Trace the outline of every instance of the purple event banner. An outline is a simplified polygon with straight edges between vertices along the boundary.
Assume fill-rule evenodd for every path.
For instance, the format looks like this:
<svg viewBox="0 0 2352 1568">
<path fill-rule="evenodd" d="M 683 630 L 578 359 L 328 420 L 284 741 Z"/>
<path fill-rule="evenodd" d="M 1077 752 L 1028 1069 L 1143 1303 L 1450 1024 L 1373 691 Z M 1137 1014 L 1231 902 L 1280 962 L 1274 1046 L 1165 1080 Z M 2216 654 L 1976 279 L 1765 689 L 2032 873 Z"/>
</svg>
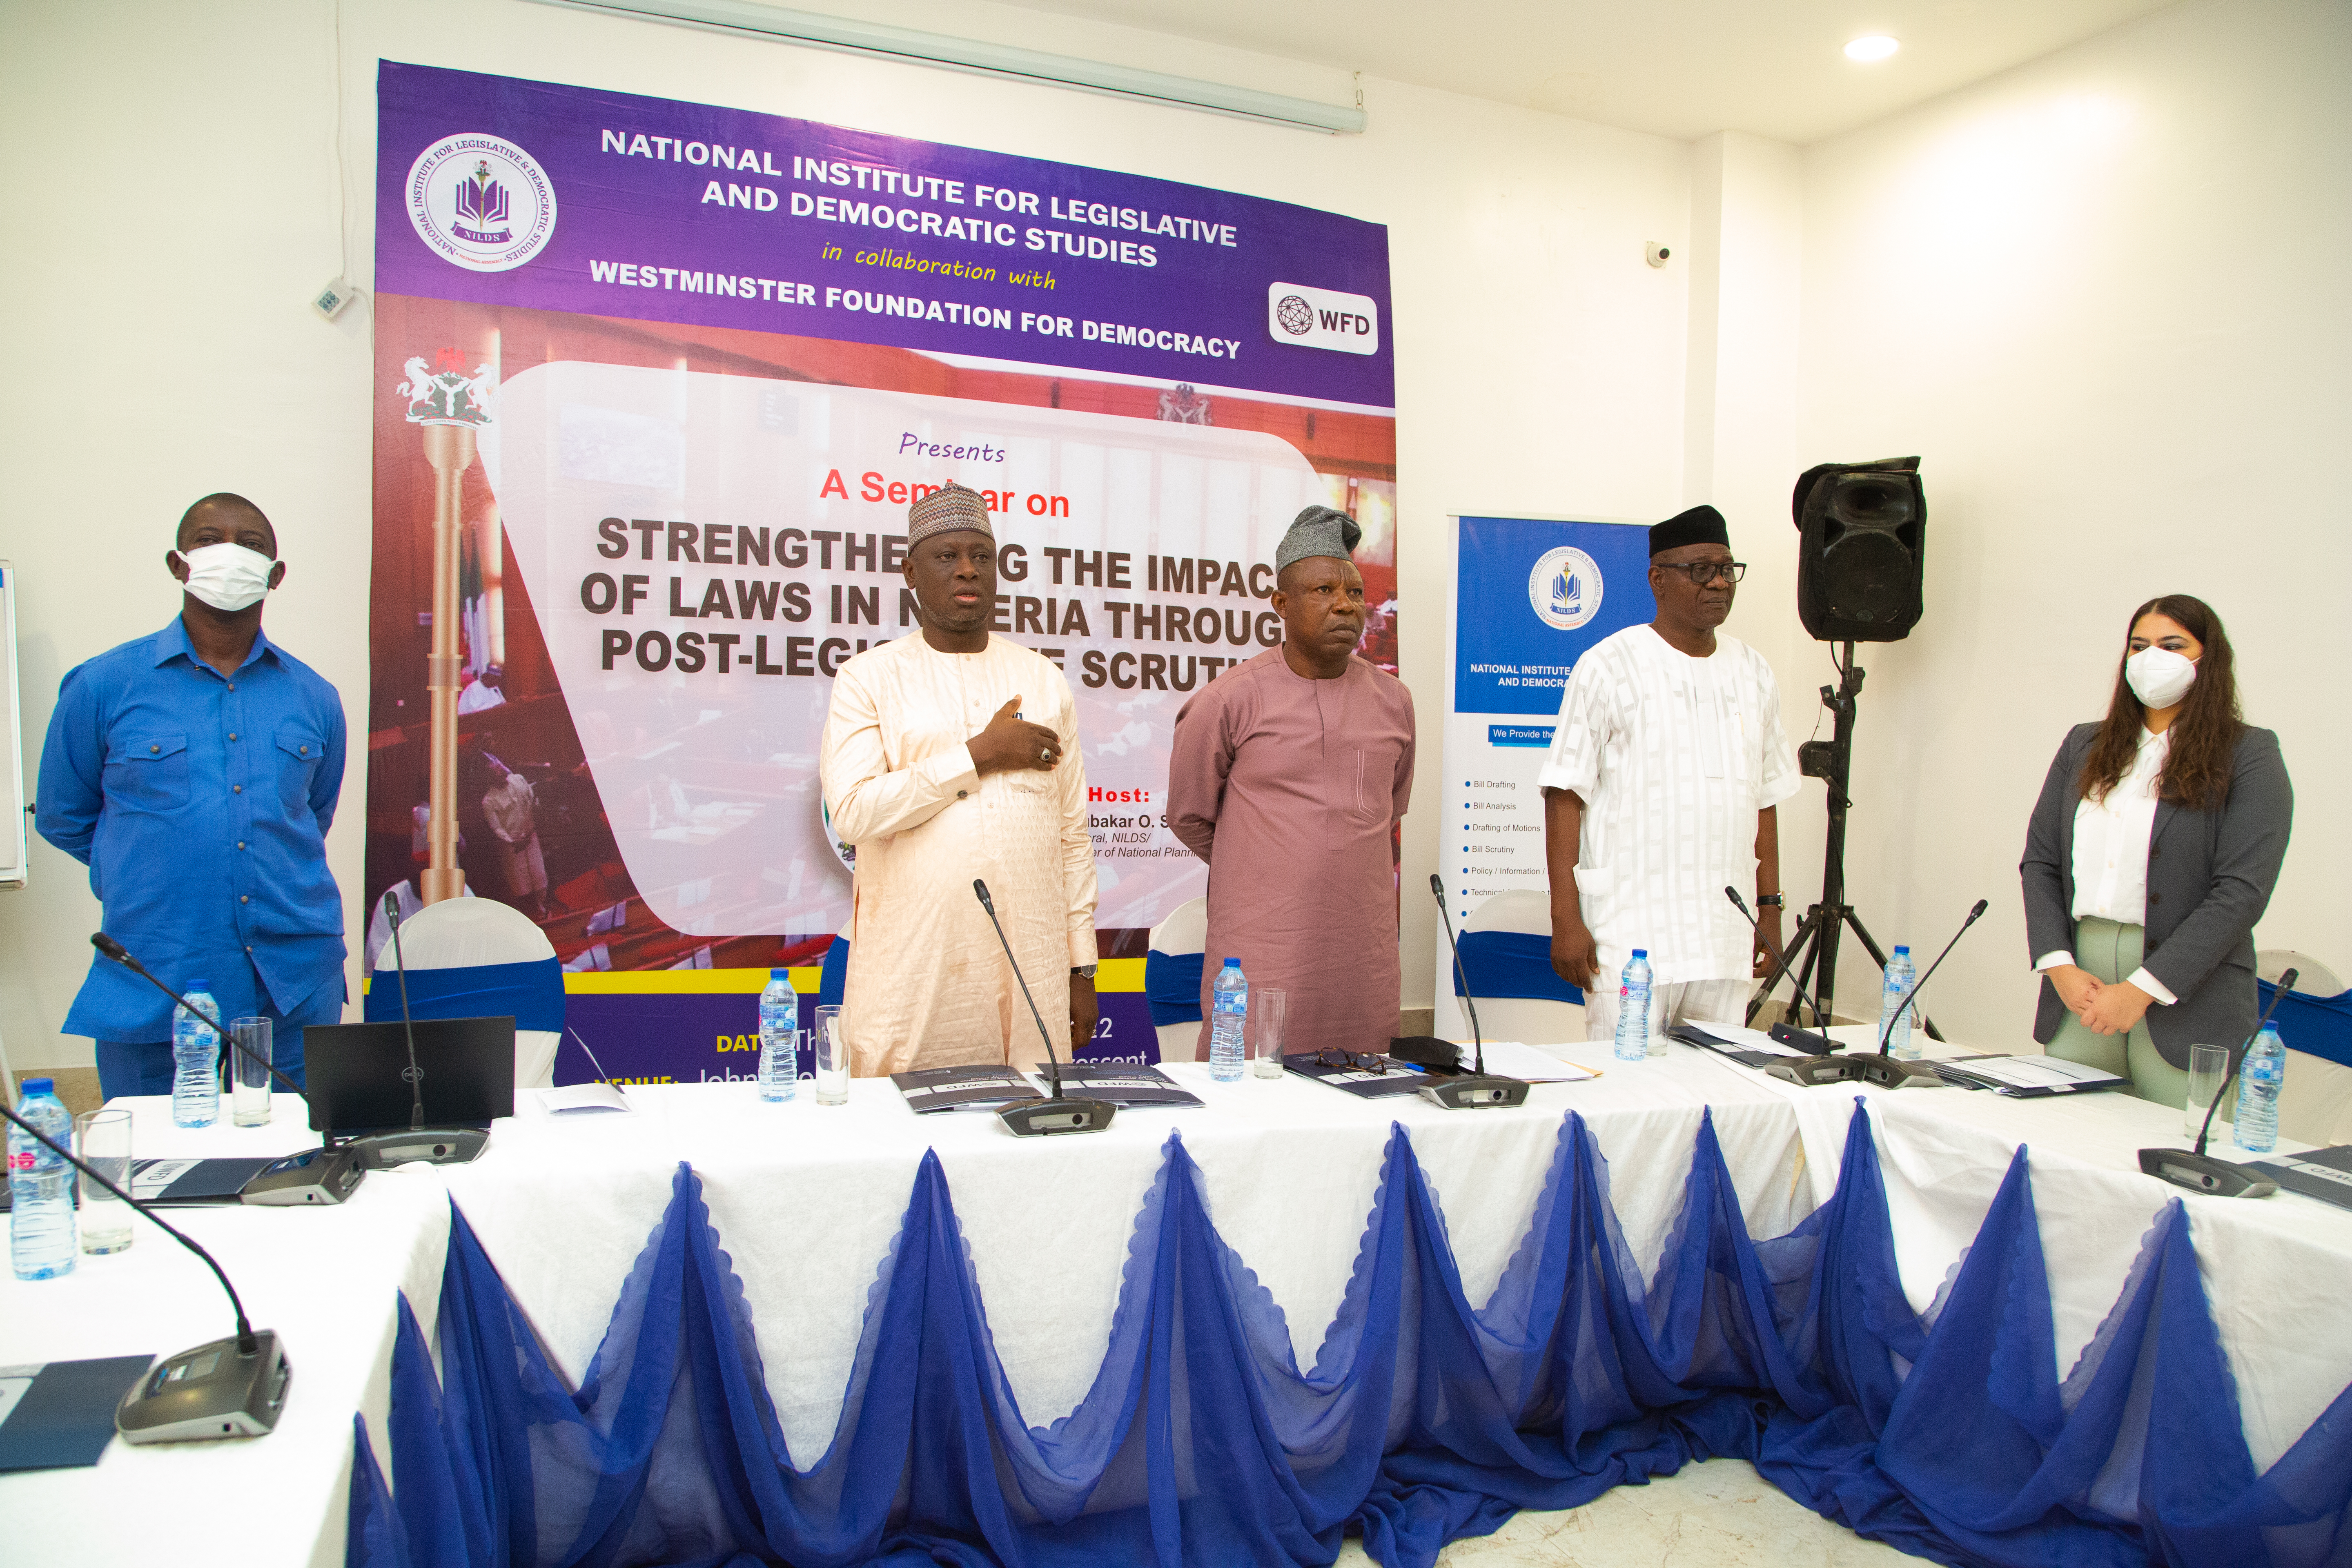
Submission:
<svg viewBox="0 0 2352 1568">
<path fill-rule="evenodd" d="M 845 129 L 774 115 L 381 61 L 376 289 L 387 293 L 793 334 L 1390 409 L 1395 405 L 1385 226 L 1313 209 L 1182 184 Z"/>
</svg>

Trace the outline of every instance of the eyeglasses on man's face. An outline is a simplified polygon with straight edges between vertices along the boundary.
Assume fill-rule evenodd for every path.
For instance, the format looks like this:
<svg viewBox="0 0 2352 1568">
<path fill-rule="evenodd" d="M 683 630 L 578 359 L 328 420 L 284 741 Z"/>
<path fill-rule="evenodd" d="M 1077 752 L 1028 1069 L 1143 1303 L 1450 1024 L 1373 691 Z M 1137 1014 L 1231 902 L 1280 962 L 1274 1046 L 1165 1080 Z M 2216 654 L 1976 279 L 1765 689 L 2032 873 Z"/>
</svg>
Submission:
<svg viewBox="0 0 2352 1568">
<path fill-rule="evenodd" d="M 1685 574 L 1696 586 L 1706 586 L 1719 576 L 1733 584 L 1740 583 L 1748 568 L 1748 563 L 1738 562 L 1701 562 L 1697 563 L 1661 563 L 1661 570 Z"/>
</svg>

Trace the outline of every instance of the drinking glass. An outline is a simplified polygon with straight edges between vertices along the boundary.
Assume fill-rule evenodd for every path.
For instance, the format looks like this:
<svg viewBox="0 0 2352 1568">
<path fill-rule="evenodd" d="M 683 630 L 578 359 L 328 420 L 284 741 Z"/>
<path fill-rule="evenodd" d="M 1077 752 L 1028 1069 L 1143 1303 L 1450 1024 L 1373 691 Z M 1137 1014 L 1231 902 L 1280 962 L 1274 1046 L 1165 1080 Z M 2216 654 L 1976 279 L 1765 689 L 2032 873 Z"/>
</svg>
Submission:
<svg viewBox="0 0 2352 1568">
<path fill-rule="evenodd" d="M 2228 1070 L 2230 1049 L 2222 1046 L 2192 1045 L 2189 1049 L 2190 1059 L 2184 1114 L 2184 1136 L 2193 1141 L 2204 1127 L 2208 1112 Z M 2232 1107 L 2226 1104 L 2213 1114 L 2213 1125 L 2216 1130 L 2231 1125 Z"/>
<path fill-rule="evenodd" d="M 229 1020 L 232 1045 L 230 1049 L 233 1124 L 241 1128 L 267 1125 L 271 1120 L 271 1075 L 269 1066 L 273 1061 L 273 1023 L 268 1017 L 248 1016 Z"/>
<path fill-rule="evenodd" d="M 1286 989 L 1269 987 L 1253 987 L 1250 998 L 1251 1010 L 1248 1043 L 1254 1075 L 1263 1078 L 1279 1078 L 1284 1070 L 1283 1060 L 1287 997 Z"/>
<path fill-rule="evenodd" d="M 119 1186 L 131 1191 L 132 1174 L 131 1116 L 128 1110 L 117 1109 L 85 1112 L 75 1120 L 75 1152 Z M 118 1253 L 131 1246 L 132 1210 L 85 1173 L 78 1173 L 80 1203 L 80 1244 L 82 1252 L 98 1255 Z"/>
<path fill-rule="evenodd" d="M 848 1098 L 849 1065 L 847 1045 L 843 1034 L 842 1006 L 828 1005 L 816 1008 L 814 1042 L 816 1103 L 826 1107 L 845 1104 Z"/>
</svg>

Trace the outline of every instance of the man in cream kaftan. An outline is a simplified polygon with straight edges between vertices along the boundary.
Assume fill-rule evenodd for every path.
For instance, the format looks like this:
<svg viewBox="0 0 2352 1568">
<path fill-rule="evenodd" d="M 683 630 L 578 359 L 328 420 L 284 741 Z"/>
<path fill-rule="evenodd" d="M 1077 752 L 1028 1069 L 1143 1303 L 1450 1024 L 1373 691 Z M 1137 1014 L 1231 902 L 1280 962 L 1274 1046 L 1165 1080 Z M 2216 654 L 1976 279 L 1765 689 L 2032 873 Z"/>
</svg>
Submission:
<svg viewBox="0 0 2352 1568">
<path fill-rule="evenodd" d="M 1037 654 L 983 630 L 976 652 L 940 651 L 919 631 L 862 653 L 840 668 L 821 745 L 820 772 L 833 834 L 855 847 L 854 905 L 843 1011 L 854 1074 L 866 1076 L 961 1064 L 1033 1066 L 1044 1059 L 1044 1043 L 971 883 L 982 879 L 1058 1051 L 1073 1026 L 1073 971 L 1093 972 L 1097 883 L 1071 692 L 1059 669 Z M 1021 766 L 994 761 L 1010 734 L 1024 750 Z M 992 599 L 992 569 L 984 589 L 969 595 L 985 606 Z M 1092 1028 L 1091 985 L 1080 1024 Z M 919 524 L 911 554 L 928 542 Z"/>
</svg>

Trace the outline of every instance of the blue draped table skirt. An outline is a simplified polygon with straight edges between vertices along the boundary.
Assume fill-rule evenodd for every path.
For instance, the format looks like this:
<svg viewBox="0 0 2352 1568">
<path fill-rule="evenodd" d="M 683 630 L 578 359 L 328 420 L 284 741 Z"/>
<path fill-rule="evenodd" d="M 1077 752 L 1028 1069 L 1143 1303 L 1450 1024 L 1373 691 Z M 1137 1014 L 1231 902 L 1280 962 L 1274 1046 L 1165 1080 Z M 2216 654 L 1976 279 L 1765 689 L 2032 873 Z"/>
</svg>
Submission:
<svg viewBox="0 0 2352 1568">
<path fill-rule="evenodd" d="M 1610 1166 L 1580 1114 L 1560 1121 L 1526 1232 L 1483 1306 L 1467 1299 L 1439 1202 L 1403 1126 L 1392 1125 L 1341 1305 L 1311 1365 L 1299 1365 L 1281 1309 L 1213 1222 L 1202 1169 L 1172 1133 L 1134 1218 L 1107 1352 L 1074 1411 L 1042 1427 L 1024 1419 L 995 1342 L 940 1158 L 923 1154 L 890 1251 L 873 1281 L 839 1418 L 823 1452 L 790 1451 L 767 1365 L 796 1352 L 791 1326 L 756 1322 L 700 1178 L 682 1163 L 583 1380 L 562 1375 L 461 1206 L 454 1214 L 431 1344 L 404 1300 L 392 1369 L 389 1485 L 357 1417 L 347 1557 L 353 1568 L 513 1564 L 1307 1564 L 1328 1563 L 1350 1531 L 1384 1564 L 1430 1564 L 1448 1540 L 1491 1531 L 1518 1508 L 1560 1510 L 1710 1456 L 1744 1458 L 1794 1499 L 1861 1533 L 1947 1564 L 2317 1566 L 2352 1556 L 2352 1394 L 2340 1394 L 2276 1462 L 2257 1472 L 2182 1203 L 2157 1205 L 2104 1321 L 2063 1377 L 2032 1162 L 2019 1147 L 1969 1247 L 1925 1312 L 1906 1295 L 1872 1116 L 1856 1102 L 1830 1199 L 1783 1236 L 1751 1237 L 1711 1111 L 1693 1110 L 1679 1212 L 1646 1280 L 1612 1202 Z"/>
</svg>

